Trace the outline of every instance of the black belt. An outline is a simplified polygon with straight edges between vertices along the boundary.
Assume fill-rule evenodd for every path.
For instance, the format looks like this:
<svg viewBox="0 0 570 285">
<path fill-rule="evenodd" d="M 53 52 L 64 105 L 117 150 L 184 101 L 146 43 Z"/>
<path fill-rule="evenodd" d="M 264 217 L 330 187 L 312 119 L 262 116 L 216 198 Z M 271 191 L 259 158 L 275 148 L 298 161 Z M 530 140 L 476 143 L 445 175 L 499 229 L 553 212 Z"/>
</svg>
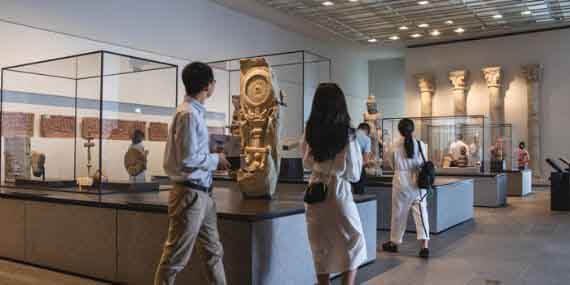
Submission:
<svg viewBox="0 0 570 285">
<path fill-rule="evenodd" d="M 184 186 L 189 188 L 207 193 L 211 193 L 213 186 L 207 187 L 200 185 L 197 184 L 191 181 L 182 181 L 180 182 L 176 182 L 176 184 Z"/>
</svg>

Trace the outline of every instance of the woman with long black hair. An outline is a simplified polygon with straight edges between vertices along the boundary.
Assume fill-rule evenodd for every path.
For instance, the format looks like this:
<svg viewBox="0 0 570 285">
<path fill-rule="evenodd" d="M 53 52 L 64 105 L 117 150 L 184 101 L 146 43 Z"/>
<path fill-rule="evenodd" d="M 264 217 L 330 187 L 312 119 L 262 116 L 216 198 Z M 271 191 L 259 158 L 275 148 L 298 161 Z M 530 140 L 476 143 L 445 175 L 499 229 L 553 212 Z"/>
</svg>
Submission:
<svg viewBox="0 0 570 285">
<path fill-rule="evenodd" d="M 394 170 L 392 198 L 391 227 L 390 241 L 383 244 L 383 250 L 390 252 L 398 252 L 398 244 L 401 244 L 406 229 L 409 212 L 412 211 L 416 227 L 417 238 L 420 242 L 421 249 L 418 256 L 425 258 L 429 257 L 428 240 L 429 242 L 429 225 L 425 189 L 419 189 L 417 182 L 418 174 L 423 161 L 422 152 L 427 160 L 427 146 L 422 142 L 413 138 L 414 124 L 411 119 L 403 119 L 398 123 L 398 128 L 402 138 L 395 143 L 387 157 Z"/>
<path fill-rule="evenodd" d="M 310 179 L 310 183 L 321 182 L 327 185 L 329 189 L 325 201 L 312 204 L 306 204 L 306 217 L 309 239 L 319 285 L 330 284 L 330 273 L 343 272 L 343 285 L 354 285 L 357 269 L 366 259 L 366 246 L 360 218 L 352 194 L 350 182 L 355 182 L 359 180 L 362 168 L 362 157 L 360 148 L 355 139 L 354 131 L 350 125 L 350 119 L 344 95 L 341 89 L 335 83 L 322 83 L 318 87 L 314 97 L 310 116 L 306 128 L 305 136 L 301 145 L 303 156 L 304 167 L 313 171 Z"/>
</svg>

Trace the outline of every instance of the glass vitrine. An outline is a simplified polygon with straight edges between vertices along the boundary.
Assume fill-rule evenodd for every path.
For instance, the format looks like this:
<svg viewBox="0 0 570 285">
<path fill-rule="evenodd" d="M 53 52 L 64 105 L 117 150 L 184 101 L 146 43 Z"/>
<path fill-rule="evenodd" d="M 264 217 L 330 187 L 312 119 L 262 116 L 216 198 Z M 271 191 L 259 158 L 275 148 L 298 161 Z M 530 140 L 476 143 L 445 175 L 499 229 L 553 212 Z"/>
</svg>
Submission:
<svg viewBox="0 0 570 285">
<path fill-rule="evenodd" d="M 224 117 L 220 116 L 218 120 L 210 119 L 208 125 L 226 127 L 226 133 L 230 134 L 235 110 L 239 107 L 240 85 L 240 60 L 261 57 L 265 58 L 277 80 L 280 89 L 284 92 L 285 96 L 282 100 L 281 117 L 281 143 L 286 144 L 298 141 L 302 135 L 305 123 L 308 118 L 314 94 L 319 83 L 331 81 L 331 59 L 306 51 L 293 51 L 291 52 L 277 53 L 222 60 L 208 63 L 214 70 L 214 74 L 217 82 L 214 95 L 207 104 L 207 108 L 216 112 L 229 114 Z M 284 158 L 301 158 L 298 149 L 281 152 Z"/>
<path fill-rule="evenodd" d="M 0 130 L 2 141 L 1 181 L 3 185 L 18 183 L 53 186 L 72 191 L 76 190 L 77 180 L 86 185 L 83 190 L 90 193 L 104 193 L 105 185 L 115 183 L 119 184 L 133 182 L 126 168 L 126 153 L 130 149 L 135 131 L 142 131 L 142 147 L 146 164 L 144 172 L 138 181 L 148 181 L 151 175 L 163 175 L 162 159 L 169 123 L 178 101 L 178 69 L 177 65 L 106 51 L 95 51 L 87 53 L 29 63 L 3 68 L 1 72 L 1 110 L 2 126 Z"/>
<path fill-rule="evenodd" d="M 477 172 L 484 171 L 488 145 L 486 142 L 488 120 L 483 116 L 443 116 L 439 117 L 411 117 L 415 124 L 415 137 L 420 139 L 428 145 L 428 159 L 434 162 L 439 172 Z M 385 162 L 383 166 L 384 170 L 392 170 L 387 157 L 393 145 L 401 138 L 398 128 L 398 123 L 403 118 L 384 118 L 381 123 L 382 132 L 383 156 Z"/>
</svg>

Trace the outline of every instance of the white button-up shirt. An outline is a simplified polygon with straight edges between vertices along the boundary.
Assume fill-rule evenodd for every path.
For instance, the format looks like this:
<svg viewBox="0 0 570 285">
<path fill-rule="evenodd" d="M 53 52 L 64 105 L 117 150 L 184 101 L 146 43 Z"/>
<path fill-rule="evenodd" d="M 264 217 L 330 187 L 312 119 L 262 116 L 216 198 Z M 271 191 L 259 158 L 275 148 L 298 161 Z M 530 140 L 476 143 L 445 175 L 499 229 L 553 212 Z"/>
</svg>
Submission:
<svg viewBox="0 0 570 285">
<path fill-rule="evenodd" d="M 216 154 L 211 154 L 209 148 L 209 135 L 205 120 L 206 110 L 202 104 L 193 98 L 186 96 L 184 102 L 178 106 L 170 127 L 164 157 L 164 170 L 171 180 L 176 181 L 190 181 L 204 187 L 210 187 L 212 183 L 212 171 L 216 170 L 220 157 Z"/>
</svg>

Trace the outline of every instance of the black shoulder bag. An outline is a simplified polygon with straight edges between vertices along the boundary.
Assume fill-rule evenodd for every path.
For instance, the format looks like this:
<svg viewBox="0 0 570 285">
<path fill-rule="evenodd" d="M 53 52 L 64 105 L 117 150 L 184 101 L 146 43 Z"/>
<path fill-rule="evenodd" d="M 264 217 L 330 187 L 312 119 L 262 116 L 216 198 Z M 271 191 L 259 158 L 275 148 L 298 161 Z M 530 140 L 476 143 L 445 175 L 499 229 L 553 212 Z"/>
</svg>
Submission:
<svg viewBox="0 0 570 285">
<path fill-rule="evenodd" d="M 435 167 L 432 161 L 427 161 L 424 155 L 420 141 L 418 139 L 417 143 L 423 162 L 420 168 L 417 181 L 417 186 L 421 189 L 426 189 L 431 190 L 433 186 L 435 179 L 436 174 Z"/>
<path fill-rule="evenodd" d="M 325 201 L 328 193 L 328 186 L 330 183 L 332 177 L 331 172 L 332 166 L 334 163 L 334 159 L 329 167 L 328 176 L 328 181 L 326 184 L 322 182 L 310 182 L 305 191 L 304 197 L 304 201 L 308 204 L 312 204 L 319 203 Z"/>
</svg>

